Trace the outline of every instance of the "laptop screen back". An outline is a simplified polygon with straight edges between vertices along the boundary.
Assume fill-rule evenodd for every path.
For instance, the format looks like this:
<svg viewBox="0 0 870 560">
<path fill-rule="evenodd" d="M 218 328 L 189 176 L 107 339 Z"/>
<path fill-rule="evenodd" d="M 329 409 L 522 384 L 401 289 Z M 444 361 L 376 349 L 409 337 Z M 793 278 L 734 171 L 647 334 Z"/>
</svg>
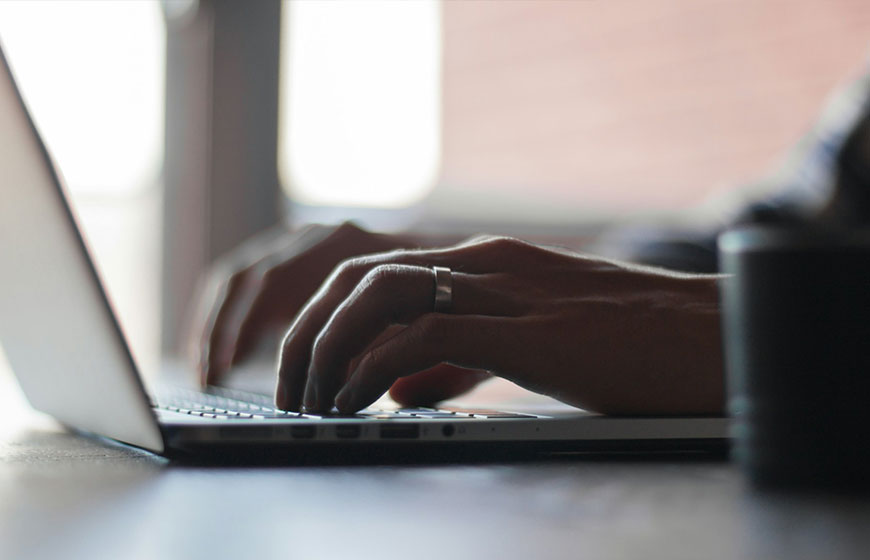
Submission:
<svg viewBox="0 0 870 560">
<path fill-rule="evenodd" d="M 0 343 L 31 405 L 78 429 L 93 432 L 159 452 L 164 445 L 128 349 L 107 300 L 47 152 L 25 108 L 4 56 L 0 49 L 0 279 Z"/>
</svg>

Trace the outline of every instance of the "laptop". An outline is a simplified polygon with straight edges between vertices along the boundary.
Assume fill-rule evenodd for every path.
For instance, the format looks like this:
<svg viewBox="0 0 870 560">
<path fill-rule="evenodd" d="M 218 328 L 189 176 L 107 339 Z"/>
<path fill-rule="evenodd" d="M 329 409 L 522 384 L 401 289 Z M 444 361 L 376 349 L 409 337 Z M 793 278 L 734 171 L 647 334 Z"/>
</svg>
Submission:
<svg viewBox="0 0 870 560">
<path fill-rule="evenodd" d="M 22 99 L 5 57 L 0 49 L 0 277 L 0 343 L 29 403 L 71 428 L 172 457 L 251 457 L 260 455 L 283 460 L 370 458 L 425 458 L 502 457 L 517 453 L 607 451 L 722 451 L 727 443 L 728 419 L 719 417 L 606 417 L 555 404 L 541 410 L 518 407 L 506 410 L 461 408 L 367 409 L 349 416 L 299 414 L 275 409 L 271 396 L 230 389 L 159 389 L 147 392 L 99 278 L 57 173 Z"/>
</svg>

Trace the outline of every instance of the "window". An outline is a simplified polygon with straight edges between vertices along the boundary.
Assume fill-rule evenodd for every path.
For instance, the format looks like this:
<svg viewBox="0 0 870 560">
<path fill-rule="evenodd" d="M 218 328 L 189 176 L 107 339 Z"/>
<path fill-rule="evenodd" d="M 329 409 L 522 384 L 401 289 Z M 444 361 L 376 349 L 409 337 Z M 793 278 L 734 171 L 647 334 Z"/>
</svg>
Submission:
<svg viewBox="0 0 870 560">
<path fill-rule="evenodd" d="M 12 1 L 0 2 L 0 37 L 23 96 L 42 135 L 63 176 L 108 289 L 136 355 L 148 366 L 159 356 L 159 292 L 161 171 L 163 158 L 165 35 L 163 19 L 158 1 L 114 2 L 61 0 L 40 2 Z"/>
<path fill-rule="evenodd" d="M 420 0 L 412 2 L 374 1 L 347 1 L 325 2 L 301 0 L 283 4 L 283 72 L 280 169 L 285 186 L 295 201 L 313 205 L 400 207 L 419 201 L 433 186 L 439 166 L 440 132 L 440 5 L 434 0 Z"/>
<path fill-rule="evenodd" d="M 518 0 L 509 2 L 293 2 L 285 6 L 284 119 L 282 130 L 285 188 L 299 202 L 324 205 L 408 206 L 424 195 L 427 212 L 438 217 L 474 221 L 573 223 L 592 217 L 687 208 L 722 188 L 734 188 L 766 171 L 809 125 L 829 92 L 863 64 L 870 27 L 870 5 L 861 0 L 818 2 L 814 0 L 706 2 L 690 0 L 655 0 L 647 2 L 571 2 L 543 0 Z M 437 108 L 432 108 L 432 87 L 437 87 Z"/>
<path fill-rule="evenodd" d="M 515 233 L 502 225 L 541 224 L 554 228 L 631 213 L 686 208 L 721 188 L 733 188 L 765 171 L 810 123 L 830 90 L 863 65 L 870 28 L 870 5 L 864 0 L 727 1 L 572 2 L 541 0 L 494 2 L 295 1 L 283 4 L 280 130 L 274 131 L 275 60 L 278 4 L 200 1 L 163 4 L 191 14 L 187 27 L 176 21 L 176 70 L 170 101 L 177 102 L 174 156 L 195 166 L 175 173 L 176 214 L 168 222 L 188 224 L 168 236 L 179 246 L 165 298 L 165 325 L 177 325 L 197 274 L 219 252 L 276 220 L 274 138 L 280 141 L 279 167 L 284 190 L 297 207 L 332 210 L 321 219 L 353 218 L 358 207 L 377 214 L 372 226 L 422 224 Z M 38 124 L 64 175 L 136 354 L 145 360 L 158 355 L 164 144 L 166 26 L 157 0 L 114 2 L 71 0 L 31 2 L 0 1 L 0 37 Z M 269 211 L 240 203 L 259 197 Z"/>
</svg>

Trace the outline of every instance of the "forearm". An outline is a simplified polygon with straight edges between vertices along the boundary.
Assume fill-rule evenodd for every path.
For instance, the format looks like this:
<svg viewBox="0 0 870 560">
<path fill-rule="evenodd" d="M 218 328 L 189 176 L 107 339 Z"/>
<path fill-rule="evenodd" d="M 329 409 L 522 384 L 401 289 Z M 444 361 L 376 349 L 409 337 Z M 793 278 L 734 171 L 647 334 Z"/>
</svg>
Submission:
<svg viewBox="0 0 870 560">
<path fill-rule="evenodd" d="M 661 401 L 665 408 L 682 410 L 687 413 L 720 414 L 725 408 L 724 361 L 722 346 L 718 277 L 708 276 L 681 279 L 686 285 L 683 300 L 676 311 L 682 320 L 673 322 L 673 331 L 664 334 L 674 345 L 674 356 L 665 362 L 672 369 L 661 372 L 664 382 L 652 388 L 662 390 Z"/>
<path fill-rule="evenodd" d="M 599 391 L 590 391 L 588 384 L 577 387 L 577 391 L 588 399 L 582 407 L 609 414 L 721 414 L 725 406 L 725 386 L 717 277 L 713 276 L 680 277 L 659 285 L 660 278 L 655 278 L 650 286 L 638 289 L 639 298 L 634 302 L 627 298 L 626 324 L 612 324 L 613 331 L 599 327 L 593 337 L 601 337 L 600 345 L 606 350 L 607 340 L 616 338 L 621 330 L 626 351 L 596 358 L 609 361 L 606 367 L 611 382 L 598 386 Z"/>
</svg>

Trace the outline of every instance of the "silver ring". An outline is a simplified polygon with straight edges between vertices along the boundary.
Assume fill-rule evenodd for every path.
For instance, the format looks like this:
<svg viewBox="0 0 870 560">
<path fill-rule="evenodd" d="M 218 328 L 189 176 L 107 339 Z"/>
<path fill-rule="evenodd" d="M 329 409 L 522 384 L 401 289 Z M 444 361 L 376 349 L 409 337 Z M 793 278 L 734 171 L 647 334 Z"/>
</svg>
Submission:
<svg viewBox="0 0 870 560">
<path fill-rule="evenodd" d="M 434 304 L 433 308 L 436 313 L 448 313 L 452 307 L 453 293 L 453 289 L 452 272 L 450 268 L 438 266 L 432 266 L 435 281 L 434 300 Z"/>
</svg>

